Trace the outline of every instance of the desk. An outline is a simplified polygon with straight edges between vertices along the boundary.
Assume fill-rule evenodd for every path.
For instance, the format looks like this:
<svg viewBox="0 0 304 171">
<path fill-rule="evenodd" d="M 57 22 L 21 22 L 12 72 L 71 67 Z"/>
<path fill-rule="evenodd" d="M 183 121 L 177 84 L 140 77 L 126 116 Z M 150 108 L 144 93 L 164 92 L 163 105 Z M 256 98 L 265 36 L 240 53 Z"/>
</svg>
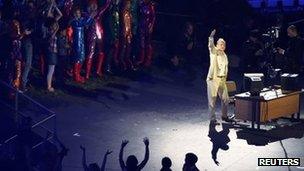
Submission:
<svg viewBox="0 0 304 171">
<path fill-rule="evenodd" d="M 283 94 L 281 89 L 276 90 L 265 90 L 260 93 L 260 96 L 250 96 L 250 92 L 247 92 L 235 95 L 235 115 L 236 119 L 247 120 L 252 122 L 251 128 L 255 128 L 255 123 L 257 123 L 257 129 L 260 129 L 260 123 L 263 122 L 269 121 L 272 119 L 289 116 L 294 116 L 292 115 L 297 114 L 297 119 L 300 119 L 300 96 L 303 91 L 296 91 Z"/>
</svg>

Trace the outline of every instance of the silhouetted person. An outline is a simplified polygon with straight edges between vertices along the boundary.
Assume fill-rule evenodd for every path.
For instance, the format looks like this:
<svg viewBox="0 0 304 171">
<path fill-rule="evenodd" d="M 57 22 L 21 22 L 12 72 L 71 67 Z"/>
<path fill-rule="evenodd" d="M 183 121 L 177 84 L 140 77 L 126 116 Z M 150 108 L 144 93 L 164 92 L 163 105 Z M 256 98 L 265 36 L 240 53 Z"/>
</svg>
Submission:
<svg viewBox="0 0 304 171">
<path fill-rule="evenodd" d="M 185 156 L 185 162 L 183 166 L 183 171 L 199 171 L 199 170 L 196 166 L 197 160 L 198 162 L 198 157 L 193 153 L 187 153 Z"/>
<path fill-rule="evenodd" d="M 217 153 L 219 149 L 226 150 L 230 149 L 229 148 L 229 146 L 227 145 L 230 141 L 230 138 L 228 137 L 229 131 L 230 133 L 229 129 L 226 124 L 222 124 L 223 130 L 218 132 L 215 128 L 216 124 L 215 124 L 212 122 L 210 122 L 209 127 L 209 132 L 208 136 L 210 137 L 210 141 L 213 143 L 213 147 L 211 152 L 212 156 L 213 161 L 214 159 L 215 164 L 219 165 L 219 163 L 217 160 Z"/>
<path fill-rule="evenodd" d="M 128 144 L 129 141 L 125 140 L 122 141 L 119 157 L 120 166 L 122 170 L 123 171 L 138 171 L 142 170 L 147 163 L 149 158 L 149 140 L 148 138 L 144 138 L 143 141 L 145 145 L 145 156 L 143 161 L 138 165 L 138 161 L 136 157 L 137 156 L 131 155 L 127 158 L 126 164 L 124 163 L 123 156 L 124 147 Z"/>
<path fill-rule="evenodd" d="M 61 171 L 62 169 L 62 162 L 64 158 L 67 154 L 69 150 L 65 146 L 58 138 L 57 135 L 53 135 L 56 144 L 54 145 L 49 142 L 49 137 L 50 139 L 51 133 L 49 132 L 47 132 L 46 136 L 44 139 L 43 146 L 42 146 L 40 159 L 36 167 L 38 167 L 38 170 L 48 170 L 46 171 L 52 170 Z"/>
<path fill-rule="evenodd" d="M 101 169 L 97 163 L 92 163 L 88 165 L 87 166 L 86 157 L 86 151 L 85 147 L 81 146 L 80 145 L 80 149 L 81 149 L 83 153 L 82 158 L 82 163 L 84 171 L 105 171 L 105 167 L 107 159 L 107 156 L 113 152 L 108 150 L 107 151 L 104 156 L 103 162 L 101 167 Z"/>
<path fill-rule="evenodd" d="M 259 31 L 257 30 L 252 30 L 250 33 L 249 38 L 243 43 L 241 52 L 242 56 L 241 63 L 241 67 L 242 67 L 244 72 L 258 72 L 257 67 L 259 64 L 259 63 L 263 57 L 263 48 L 264 46 L 262 42 L 260 41 L 259 40 Z"/>
<path fill-rule="evenodd" d="M 179 37 L 177 41 L 177 44 L 174 51 L 174 55 L 170 60 L 172 64 L 171 66 L 173 70 L 178 71 L 184 73 L 183 80 L 185 85 L 190 85 L 192 84 L 190 83 L 194 81 L 196 77 L 196 73 L 193 66 L 195 65 L 197 61 L 195 61 L 194 54 L 194 52 L 196 44 L 196 39 L 194 33 L 194 26 L 192 23 L 188 22 L 185 25 L 184 31 L 182 33 Z"/>
<path fill-rule="evenodd" d="M 172 162 L 170 158 L 168 157 L 164 157 L 162 160 L 162 167 L 160 171 L 172 171 L 170 167 L 172 166 Z"/>
<path fill-rule="evenodd" d="M 69 149 L 67 148 L 66 147 L 58 138 L 56 134 L 54 138 L 54 139 L 59 146 L 59 148 L 57 146 L 57 150 L 58 149 L 60 149 L 59 153 L 57 153 L 56 163 L 55 166 L 57 171 L 61 171 L 62 169 L 62 163 L 65 156 L 67 156 Z"/>
</svg>

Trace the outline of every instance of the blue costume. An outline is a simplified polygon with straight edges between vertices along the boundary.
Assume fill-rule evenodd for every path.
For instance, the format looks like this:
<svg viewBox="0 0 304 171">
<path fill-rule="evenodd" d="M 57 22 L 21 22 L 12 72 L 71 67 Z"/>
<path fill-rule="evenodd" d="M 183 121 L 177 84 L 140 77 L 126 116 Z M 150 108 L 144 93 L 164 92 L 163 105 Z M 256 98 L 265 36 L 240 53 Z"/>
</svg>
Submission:
<svg viewBox="0 0 304 171">
<path fill-rule="evenodd" d="M 71 37 L 73 43 L 72 44 L 72 60 L 74 64 L 73 71 L 74 80 L 79 83 L 84 83 L 85 81 L 83 77 L 81 77 L 80 72 L 81 72 L 82 64 L 85 59 L 85 36 L 84 38 L 85 32 L 85 26 L 92 24 L 93 20 L 93 18 L 91 17 L 81 17 L 79 18 L 74 18 L 70 23 L 71 29 L 68 29 L 68 33 L 69 37 Z M 72 34 L 71 36 L 70 34 L 71 32 Z"/>
<path fill-rule="evenodd" d="M 71 25 L 73 30 L 73 38 L 72 36 L 73 42 L 72 48 L 73 50 L 73 61 L 82 63 L 84 61 L 85 57 L 85 40 L 84 36 L 85 32 L 84 33 L 85 27 L 86 26 L 92 24 L 93 20 L 94 19 L 90 17 L 86 18 L 82 17 L 78 19 L 74 19 L 71 21 Z"/>
</svg>

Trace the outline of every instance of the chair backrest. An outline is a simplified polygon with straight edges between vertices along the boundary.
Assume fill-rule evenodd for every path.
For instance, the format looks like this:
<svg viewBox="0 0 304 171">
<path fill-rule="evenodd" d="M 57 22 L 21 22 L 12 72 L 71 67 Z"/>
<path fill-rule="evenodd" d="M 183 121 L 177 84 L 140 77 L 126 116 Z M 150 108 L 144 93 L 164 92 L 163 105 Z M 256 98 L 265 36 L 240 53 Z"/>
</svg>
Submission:
<svg viewBox="0 0 304 171">
<path fill-rule="evenodd" d="M 235 95 L 237 91 L 236 84 L 234 81 L 227 81 L 226 84 L 228 91 L 229 96 L 234 96 Z"/>
</svg>

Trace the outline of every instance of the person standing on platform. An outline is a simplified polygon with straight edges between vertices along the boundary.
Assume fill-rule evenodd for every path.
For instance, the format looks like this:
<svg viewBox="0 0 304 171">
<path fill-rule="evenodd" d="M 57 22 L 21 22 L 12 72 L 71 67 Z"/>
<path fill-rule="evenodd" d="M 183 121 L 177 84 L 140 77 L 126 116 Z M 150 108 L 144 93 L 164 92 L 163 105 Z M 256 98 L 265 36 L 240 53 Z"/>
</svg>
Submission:
<svg viewBox="0 0 304 171">
<path fill-rule="evenodd" d="M 68 29 L 69 35 L 68 37 L 73 37 L 69 39 L 73 40 L 72 41 L 72 60 L 74 64 L 73 69 L 73 74 L 74 80 L 78 83 L 83 83 L 85 82 L 85 78 L 80 75 L 81 69 L 82 69 L 82 65 L 85 59 L 85 35 L 84 31 L 85 27 L 91 25 L 93 22 L 93 16 L 85 17 L 82 16 L 82 12 L 80 8 L 76 8 L 74 12 L 74 17 L 70 23 L 70 29 Z"/>
<path fill-rule="evenodd" d="M 210 118 L 211 122 L 218 124 L 217 123 L 215 112 L 215 107 L 217 96 L 219 96 L 221 100 L 222 108 L 222 120 L 227 121 L 231 121 L 233 116 L 228 117 L 227 112 L 228 114 L 228 107 L 229 99 L 228 92 L 226 84 L 226 82 L 228 71 L 228 60 L 227 56 L 225 52 L 226 47 L 226 43 L 224 39 L 220 38 L 217 42 L 216 47 L 214 44 L 214 36 L 217 30 L 213 30 L 210 35 L 209 38 L 208 46 L 210 55 L 210 64 L 208 74 L 206 80 L 207 84 L 208 106 L 210 114 Z"/>
<path fill-rule="evenodd" d="M 122 31 L 121 29 L 122 36 L 120 42 L 121 40 L 121 46 L 120 57 L 123 69 L 125 71 L 129 69 L 132 69 L 133 71 L 134 67 L 133 62 L 131 58 L 131 53 L 132 35 L 133 37 L 132 28 L 132 16 L 133 18 L 131 11 L 131 0 L 124 0 L 121 14 L 122 26 Z"/>
<path fill-rule="evenodd" d="M 108 8 L 110 6 L 111 0 L 107 0 L 105 5 L 101 7 L 98 8 L 98 4 L 96 0 L 90 0 L 88 5 L 89 5 L 88 9 L 89 13 L 93 18 L 93 22 L 88 26 L 87 35 L 87 41 L 88 51 L 86 59 L 86 74 L 85 78 L 87 81 L 90 77 L 91 69 L 92 69 L 93 57 L 95 53 L 96 49 L 97 51 L 96 68 L 96 75 L 100 77 L 101 79 L 103 76 L 104 70 L 103 68 L 106 57 L 104 50 L 104 29 L 102 21 L 102 17 L 103 17 L 105 12 Z M 97 49 L 96 48 L 97 45 Z"/>
<path fill-rule="evenodd" d="M 283 55 L 283 56 L 285 59 L 285 68 L 282 68 L 286 71 L 284 72 L 295 73 L 300 73 L 301 71 L 302 60 L 304 52 L 303 47 L 304 45 L 303 40 L 300 36 L 298 32 L 297 27 L 293 25 L 292 25 L 288 27 L 287 32 L 289 38 L 290 38 L 287 49 L 285 50 L 279 47 L 277 49 L 279 54 Z"/>
<path fill-rule="evenodd" d="M 54 72 L 55 71 L 55 67 L 57 63 L 57 55 L 58 51 L 57 44 L 57 37 L 56 35 L 59 29 L 59 26 L 57 21 L 55 19 L 48 24 L 47 39 L 47 56 L 46 54 L 48 67 L 47 78 L 47 90 L 50 92 L 54 92 L 54 89 L 52 85 Z"/>
<path fill-rule="evenodd" d="M 149 67 L 152 63 L 153 50 L 152 43 L 152 35 L 154 27 L 156 14 L 155 13 L 155 6 L 153 1 L 149 0 L 142 0 L 140 3 L 140 13 L 139 26 L 140 46 L 139 59 L 137 63 L 137 66 L 143 65 L 145 67 Z"/>
</svg>

